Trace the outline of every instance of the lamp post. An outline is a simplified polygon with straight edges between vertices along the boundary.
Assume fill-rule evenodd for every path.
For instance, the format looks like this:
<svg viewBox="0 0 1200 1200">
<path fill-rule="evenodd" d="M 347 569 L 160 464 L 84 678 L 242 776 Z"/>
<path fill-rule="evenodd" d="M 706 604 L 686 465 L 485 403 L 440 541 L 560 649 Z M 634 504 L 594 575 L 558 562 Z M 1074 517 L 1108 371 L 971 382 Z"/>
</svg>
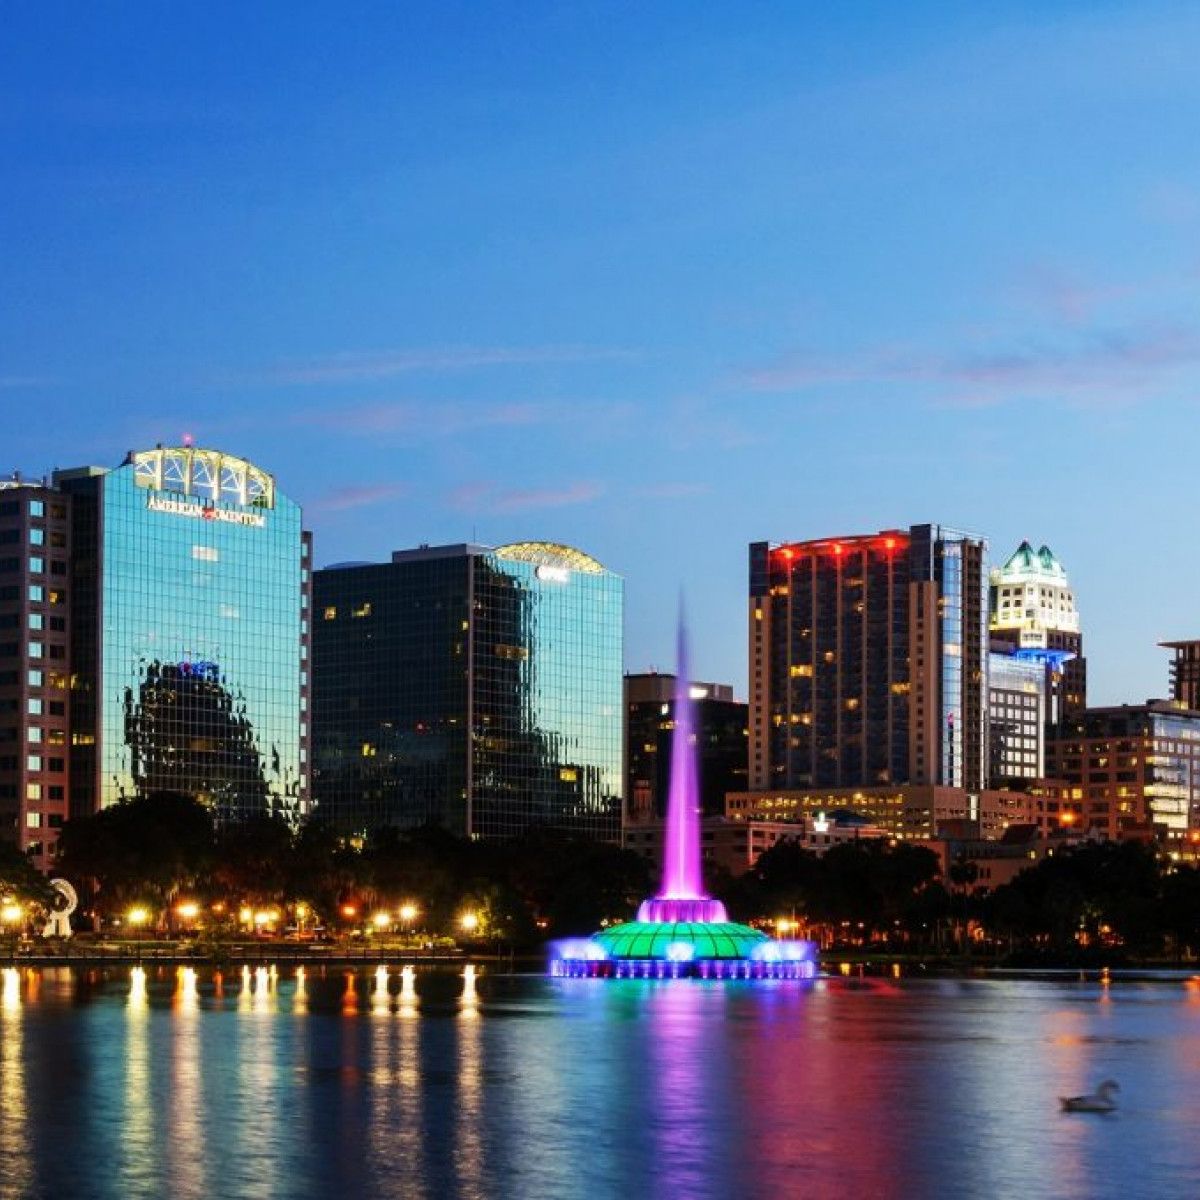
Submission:
<svg viewBox="0 0 1200 1200">
<path fill-rule="evenodd" d="M 128 911 L 127 916 L 127 921 L 135 929 L 135 936 L 141 937 L 141 929 L 147 923 L 150 914 L 146 908 L 142 906 L 135 906 Z"/>
<path fill-rule="evenodd" d="M 0 902 L 0 921 L 11 938 L 10 947 L 15 949 L 20 927 L 24 919 L 24 911 L 22 907 L 15 899 L 9 897 Z"/>
</svg>

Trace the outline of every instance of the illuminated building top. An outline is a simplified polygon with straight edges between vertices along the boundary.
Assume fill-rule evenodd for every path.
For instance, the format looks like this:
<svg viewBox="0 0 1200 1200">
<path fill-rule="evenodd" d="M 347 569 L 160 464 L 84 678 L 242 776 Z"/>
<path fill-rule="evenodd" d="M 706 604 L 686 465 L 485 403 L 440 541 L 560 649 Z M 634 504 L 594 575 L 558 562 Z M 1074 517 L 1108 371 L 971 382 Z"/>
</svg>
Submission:
<svg viewBox="0 0 1200 1200">
<path fill-rule="evenodd" d="M 547 542 L 519 542 L 498 547 L 494 552 L 496 559 L 531 563 L 540 566 L 570 570 L 587 574 L 602 574 L 606 569 L 596 559 L 577 549 L 562 544 Z"/>
<path fill-rule="evenodd" d="M 273 476 L 245 460 L 214 450 L 185 445 L 177 447 L 158 447 L 152 450 L 131 453 L 127 461 L 133 464 L 137 487 L 195 498 L 205 502 L 266 509 L 275 508 L 275 485 Z"/>
<path fill-rule="evenodd" d="M 1046 545 L 1035 552 L 1028 541 L 1023 541 L 1006 563 L 990 573 L 991 607 L 991 629 L 996 630 L 1019 630 L 1021 647 L 1046 648 L 1050 632 L 1079 633 L 1080 623 L 1074 596 L 1064 567 Z"/>
</svg>

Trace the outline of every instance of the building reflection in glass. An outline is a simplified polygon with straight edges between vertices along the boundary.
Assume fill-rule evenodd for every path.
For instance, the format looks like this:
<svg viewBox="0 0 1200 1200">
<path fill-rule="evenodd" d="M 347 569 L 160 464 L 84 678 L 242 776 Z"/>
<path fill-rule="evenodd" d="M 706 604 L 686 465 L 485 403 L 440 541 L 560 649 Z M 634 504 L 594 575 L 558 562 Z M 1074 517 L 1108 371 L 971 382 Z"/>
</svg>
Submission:
<svg viewBox="0 0 1200 1200">
<path fill-rule="evenodd" d="M 307 804 L 307 776 L 302 753 L 301 696 L 306 692 L 307 546 L 298 505 L 276 489 L 273 477 L 252 464 L 217 451 L 181 446 L 135 452 L 118 468 L 105 472 L 66 472 L 56 479 L 73 496 L 72 669 L 80 678 L 72 693 L 72 796 L 83 810 L 166 789 L 194 796 L 224 822 L 264 813 L 295 820 Z"/>
</svg>

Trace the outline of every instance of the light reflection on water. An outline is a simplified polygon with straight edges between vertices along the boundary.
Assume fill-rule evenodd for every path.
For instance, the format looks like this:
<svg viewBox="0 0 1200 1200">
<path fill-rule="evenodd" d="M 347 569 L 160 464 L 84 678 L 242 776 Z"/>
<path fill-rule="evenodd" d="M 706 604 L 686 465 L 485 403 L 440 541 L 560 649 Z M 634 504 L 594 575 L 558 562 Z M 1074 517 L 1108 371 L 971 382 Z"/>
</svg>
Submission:
<svg viewBox="0 0 1200 1200">
<path fill-rule="evenodd" d="M 813 984 L 559 980 L 408 967 L 355 971 L 261 967 L 221 974 L 189 968 L 37 972 L 5 967 L 0 978 L 0 1197 L 196 1197 L 341 1196 L 485 1197 L 966 1196 L 1044 1195 L 1074 1197 L 1200 1196 L 1200 985 L 1194 977 L 1151 983 L 1107 981 L 829 979 Z M 1059 1115 L 1056 1096 L 1086 1090 L 1108 1075 L 1121 1082 L 1122 1109 L 1110 1120 Z"/>
</svg>

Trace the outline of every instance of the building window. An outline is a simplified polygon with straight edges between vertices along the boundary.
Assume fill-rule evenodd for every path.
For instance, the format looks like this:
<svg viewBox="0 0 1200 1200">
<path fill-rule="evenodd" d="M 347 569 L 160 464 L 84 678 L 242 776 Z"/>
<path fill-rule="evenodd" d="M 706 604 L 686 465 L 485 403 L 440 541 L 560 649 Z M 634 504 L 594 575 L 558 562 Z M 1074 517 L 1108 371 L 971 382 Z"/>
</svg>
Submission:
<svg viewBox="0 0 1200 1200">
<path fill-rule="evenodd" d="M 44 502 L 40 500 L 31 500 L 29 503 L 29 514 L 33 517 L 43 517 L 45 514 L 45 509 Z"/>
<path fill-rule="evenodd" d="M 41 813 L 36 812 L 28 812 L 26 815 L 26 826 L 29 828 L 40 828 L 42 823 Z"/>
<path fill-rule="evenodd" d="M 44 559 L 39 556 L 31 556 L 29 559 L 29 569 L 31 573 L 40 573 L 44 572 L 45 566 Z"/>
<path fill-rule="evenodd" d="M 44 588 L 40 585 L 29 585 L 28 592 L 28 598 L 30 602 L 39 603 L 44 601 L 45 597 L 44 592 Z"/>
</svg>

